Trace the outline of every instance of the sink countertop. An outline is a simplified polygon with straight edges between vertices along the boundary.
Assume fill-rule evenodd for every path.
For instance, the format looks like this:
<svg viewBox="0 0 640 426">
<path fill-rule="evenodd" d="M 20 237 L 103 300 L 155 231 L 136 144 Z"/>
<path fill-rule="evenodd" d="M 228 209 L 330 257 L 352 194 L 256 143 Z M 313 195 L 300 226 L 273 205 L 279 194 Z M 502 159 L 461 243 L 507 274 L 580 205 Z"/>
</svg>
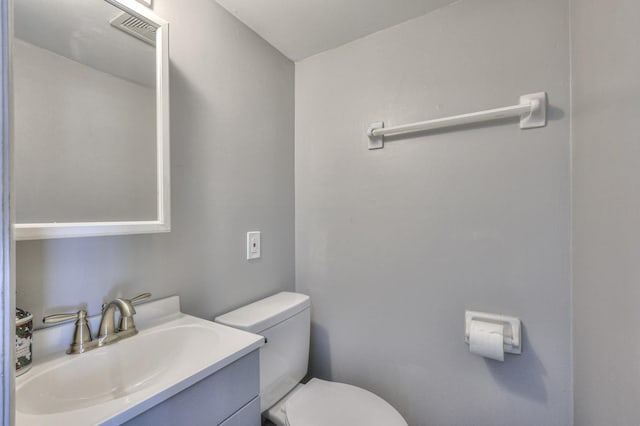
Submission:
<svg viewBox="0 0 640 426">
<path fill-rule="evenodd" d="M 139 332 L 136 336 L 78 355 L 67 355 L 65 351 L 73 335 L 74 323 L 38 330 L 33 333 L 34 364 L 31 370 L 16 379 L 16 425 L 47 425 L 92 424 L 117 425 L 131 419 L 264 345 L 264 337 L 180 313 L 178 296 L 137 305 L 135 319 Z M 119 388 L 111 390 L 107 383 L 105 392 L 98 393 L 94 388 L 92 397 L 82 395 L 83 386 L 91 386 L 105 378 L 100 375 L 91 377 L 96 365 L 106 365 L 108 380 L 114 375 L 114 359 L 127 358 L 121 369 L 116 366 L 116 376 L 132 375 L 149 368 L 145 363 L 151 358 L 160 359 L 165 351 L 167 359 L 162 366 L 142 379 L 134 377 Z M 93 316 L 90 320 L 92 331 L 96 331 L 100 316 Z M 168 338 L 176 338 L 175 346 L 166 342 Z M 71 400 L 68 394 L 80 393 Z M 49 389 L 58 384 L 60 391 Z M 117 376 L 114 381 L 123 381 Z"/>
</svg>

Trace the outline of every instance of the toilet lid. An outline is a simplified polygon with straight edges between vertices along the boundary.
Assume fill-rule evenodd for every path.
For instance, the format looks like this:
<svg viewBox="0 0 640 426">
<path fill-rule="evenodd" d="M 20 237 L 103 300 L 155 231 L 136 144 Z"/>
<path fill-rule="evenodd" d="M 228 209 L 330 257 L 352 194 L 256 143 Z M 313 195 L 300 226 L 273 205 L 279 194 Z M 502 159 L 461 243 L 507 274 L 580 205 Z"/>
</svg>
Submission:
<svg viewBox="0 0 640 426">
<path fill-rule="evenodd" d="M 381 398 L 370 392 L 352 385 L 325 381 L 314 378 L 305 385 L 288 400 L 284 408 L 289 426 L 394 426 L 407 426 L 407 422 L 402 417 L 391 405 Z"/>
</svg>

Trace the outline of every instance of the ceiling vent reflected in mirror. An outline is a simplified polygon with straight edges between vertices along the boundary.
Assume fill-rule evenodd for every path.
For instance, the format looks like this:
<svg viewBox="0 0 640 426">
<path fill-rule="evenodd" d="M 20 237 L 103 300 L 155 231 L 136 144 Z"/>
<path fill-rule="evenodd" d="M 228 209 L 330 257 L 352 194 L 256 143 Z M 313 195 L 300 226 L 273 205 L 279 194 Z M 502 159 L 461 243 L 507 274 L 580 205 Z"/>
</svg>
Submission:
<svg viewBox="0 0 640 426">
<path fill-rule="evenodd" d="M 109 22 L 114 27 L 139 39 L 153 46 L 156 44 L 156 28 L 152 25 L 138 18 L 127 13 L 124 12 Z"/>
</svg>

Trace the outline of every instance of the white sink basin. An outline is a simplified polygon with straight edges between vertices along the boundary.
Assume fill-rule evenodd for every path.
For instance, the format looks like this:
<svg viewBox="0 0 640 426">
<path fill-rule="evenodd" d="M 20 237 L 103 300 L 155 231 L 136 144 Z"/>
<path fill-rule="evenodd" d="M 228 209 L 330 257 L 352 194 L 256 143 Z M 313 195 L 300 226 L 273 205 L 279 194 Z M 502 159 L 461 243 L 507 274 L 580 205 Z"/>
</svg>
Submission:
<svg viewBox="0 0 640 426">
<path fill-rule="evenodd" d="M 175 312 L 145 329 L 139 321 L 139 334 L 107 346 L 80 355 L 67 355 L 62 352 L 59 357 L 37 364 L 37 352 L 32 370 L 16 379 L 16 425 L 118 424 L 130 419 L 263 345 L 262 337 Z M 138 318 L 144 310 L 145 305 L 138 307 Z"/>
</svg>

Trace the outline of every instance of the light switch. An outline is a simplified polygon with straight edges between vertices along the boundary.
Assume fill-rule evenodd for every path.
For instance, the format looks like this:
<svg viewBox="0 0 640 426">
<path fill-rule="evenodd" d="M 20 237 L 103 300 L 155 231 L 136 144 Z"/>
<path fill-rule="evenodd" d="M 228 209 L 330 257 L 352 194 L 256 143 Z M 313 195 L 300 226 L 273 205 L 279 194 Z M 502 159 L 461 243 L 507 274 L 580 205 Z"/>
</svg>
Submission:
<svg viewBox="0 0 640 426">
<path fill-rule="evenodd" d="M 256 259 L 261 257 L 261 231 L 253 231 L 247 233 L 247 260 Z"/>
</svg>

